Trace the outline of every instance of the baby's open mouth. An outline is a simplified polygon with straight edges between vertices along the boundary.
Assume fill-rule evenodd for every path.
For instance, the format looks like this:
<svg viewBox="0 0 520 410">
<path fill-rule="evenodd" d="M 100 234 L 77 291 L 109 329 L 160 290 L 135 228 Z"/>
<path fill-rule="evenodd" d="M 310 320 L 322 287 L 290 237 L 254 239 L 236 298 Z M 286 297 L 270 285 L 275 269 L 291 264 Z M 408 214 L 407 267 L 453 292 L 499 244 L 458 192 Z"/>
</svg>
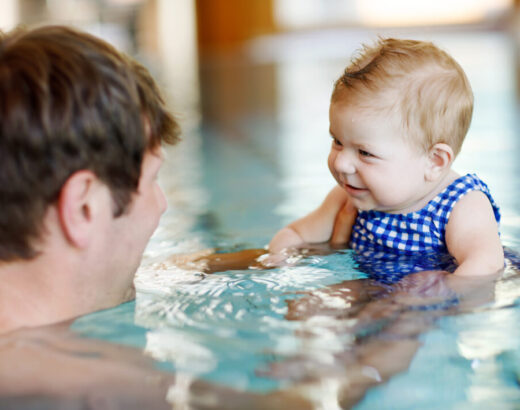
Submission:
<svg viewBox="0 0 520 410">
<path fill-rule="evenodd" d="M 344 187 L 347 192 L 352 195 L 360 194 L 366 192 L 367 190 L 368 189 L 364 188 L 357 187 L 353 185 L 348 184 L 344 184 Z"/>
<path fill-rule="evenodd" d="M 357 190 L 362 191 L 360 190 L 365 190 L 365 188 L 357 187 L 353 185 L 347 184 L 345 184 L 346 187 L 350 189 Z"/>
</svg>

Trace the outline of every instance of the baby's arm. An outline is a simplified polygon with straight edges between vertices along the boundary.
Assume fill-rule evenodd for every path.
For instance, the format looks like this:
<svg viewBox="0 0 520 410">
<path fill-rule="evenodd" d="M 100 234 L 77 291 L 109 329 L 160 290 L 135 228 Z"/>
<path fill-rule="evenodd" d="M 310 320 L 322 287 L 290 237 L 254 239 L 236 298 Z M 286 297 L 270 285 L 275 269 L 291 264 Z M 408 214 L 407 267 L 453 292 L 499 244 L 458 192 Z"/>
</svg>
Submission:
<svg viewBox="0 0 520 410">
<path fill-rule="evenodd" d="M 318 208 L 309 214 L 278 231 L 269 244 L 269 249 L 270 253 L 278 253 L 287 248 L 297 247 L 306 243 L 316 243 L 325 242 L 331 239 L 334 228 L 335 236 L 338 229 L 335 225 L 336 218 L 340 216 L 344 225 L 346 220 L 351 226 L 355 218 L 355 210 L 352 209 L 353 217 L 349 221 L 341 211 L 347 205 L 348 197 L 345 191 L 341 187 L 337 186 L 332 189 L 323 202 Z M 347 232 L 349 227 L 344 227 Z M 340 234 L 339 237 L 344 236 Z"/>
<path fill-rule="evenodd" d="M 486 195 L 479 191 L 472 191 L 461 198 L 452 211 L 446 229 L 446 241 L 449 253 L 456 259 L 458 266 L 454 273 L 461 276 L 468 276 L 487 275 L 496 273 L 504 267 L 504 255 L 498 232 L 498 225 L 495 219 L 491 205 Z"/>
</svg>

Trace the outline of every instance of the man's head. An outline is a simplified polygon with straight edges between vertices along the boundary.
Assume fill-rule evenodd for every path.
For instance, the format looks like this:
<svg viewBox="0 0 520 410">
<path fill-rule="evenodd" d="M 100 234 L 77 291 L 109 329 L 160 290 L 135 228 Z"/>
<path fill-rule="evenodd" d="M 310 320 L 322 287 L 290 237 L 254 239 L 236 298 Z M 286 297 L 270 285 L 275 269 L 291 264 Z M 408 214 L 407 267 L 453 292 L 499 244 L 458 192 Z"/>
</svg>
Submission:
<svg viewBox="0 0 520 410">
<path fill-rule="evenodd" d="M 143 160 L 146 153 L 157 151 L 161 142 L 176 143 L 179 132 L 178 125 L 166 109 L 153 80 L 142 66 L 96 37 L 66 27 L 44 27 L 32 30 L 17 30 L 0 36 L 0 262 L 34 258 L 39 252 L 37 244 L 44 232 L 44 218 L 49 207 L 58 201 L 64 186 L 71 176 L 83 170 L 91 172 L 108 188 L 112 198 L 113 216 L 118 217 L 126 212 L 139 185 Z"/>
<path fill-rule="evenodd" d="M 461 67 L 452 57 L 429 42 L 392 39 L 381 39 L 372 47 L 364 47 L 357 58 L 346 68 L 344 73 L 336 82 L 332 96 L 332 104 L 341 102 L 367 114 L 376 116 L 380 119 L 391 117 L 401 125 L 403 137 L 426 152 L 437 143 L 444 143 L 450 146 L 456 156 L 459 152 L 471 121 L 473 106 L 473 96 L 470 85 Z"/>
</svg>

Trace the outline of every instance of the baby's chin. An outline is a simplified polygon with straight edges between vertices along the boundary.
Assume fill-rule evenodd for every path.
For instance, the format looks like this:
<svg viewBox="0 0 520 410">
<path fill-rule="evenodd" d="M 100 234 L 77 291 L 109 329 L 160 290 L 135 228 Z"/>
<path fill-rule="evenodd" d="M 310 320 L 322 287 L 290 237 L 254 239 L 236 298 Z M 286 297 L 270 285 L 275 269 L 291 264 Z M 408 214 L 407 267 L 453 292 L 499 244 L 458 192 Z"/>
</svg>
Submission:
<svg viewBox="0 0 520 410">
<path fill-rule="evenodd" d="M 399 210 L 391 209 L 393 208 L 387 207 L 379 206 L 371 204 L 359 204 L 355 203 L 358 201 L 353 201 L 354 206 L 355 206 L 358 211 L 376 211 L 386 213 L 396 214 L 401 213 Z"/>
<path fill-rule="evenodd" d="M 398 205 L 392 204 L 382 204 L 374 199 L 371 193 L 368 189 L 364 189 L 363 192 L 356 192 L 352 193 L 345 190 L 355 208 L 359 211 L 377 211 L 387 213 L 393 213 L 395 214 L 404 213 L 400 211 L 403 208 Z"/>
<path fill-rule="evenodd" d="M 379 210 L 378 207 L 373 204 L 366 203 L 365 201 L 361 201 L 354 197 L 350 196 L 352 203 L 357 210 L 360 211 L 364 211 Z"/>
</svg>

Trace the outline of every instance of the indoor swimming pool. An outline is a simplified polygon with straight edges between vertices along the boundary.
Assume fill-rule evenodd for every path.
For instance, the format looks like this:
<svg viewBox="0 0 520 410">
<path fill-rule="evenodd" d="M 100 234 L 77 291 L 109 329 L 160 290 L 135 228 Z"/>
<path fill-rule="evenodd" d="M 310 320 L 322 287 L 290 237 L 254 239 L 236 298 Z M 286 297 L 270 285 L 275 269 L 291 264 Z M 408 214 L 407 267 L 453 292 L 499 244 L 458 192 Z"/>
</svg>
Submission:
<svg viewBox="0 0 520 410">
<path fill-rule="evenodd" d="M 181 113 L 184 124 L 183 143 L 168 150 L 160 178 L 170 205 L 149 245 L 136 279 L 136 301 L 83 317 L 73 324 L 72 329 L 82 336 L 140 348 L 163 370 L 243 391 L 261 394 L 276 391 L 298 392 L 318 408 L 329 409 L 352 406 L 356 409 L 517 409 L 520 402 L 520 277 L 514 253 L 520 251 L 520 142 L 518 138 L 518 47 L 508 33 L 464 30 L 447 33 L 440 31 L 391 33 L 399 36 L 431 40 L 452 54 L 465 69 L 474 90 L 475 104 L 472 125 L 454 169 L 460 173 L 475 172 L 488 184 L 502 212 L 501 233 L 503 244 L 513 252 L 502 278 L 480 285 L 465 295 L 453 295 L 437 282 L 424 285 L 433 291 L 423 304 L 399 305 L 382 296 L 356 307 L 342 283 L 365 283 L 366 278 L 349 249 L 320 249 L 295 255 L 289 265 L 267 270 L 224 271 L 206 275 L 188 262 L 173 266 L 157 265 L 171 254 L 187 255 L 210 248 L 225 252 L 264 247 L 279 228 L 315 208 L 334 184 L 325 163 L 331 143 L 328 131 L 328 103 L 333 84 L 360 43 L 376 38 L 374 33 L 346 31 L 259 39 L 239 56 L 213 57 L 201 63 L 201 113 Z"/>
</svg>

